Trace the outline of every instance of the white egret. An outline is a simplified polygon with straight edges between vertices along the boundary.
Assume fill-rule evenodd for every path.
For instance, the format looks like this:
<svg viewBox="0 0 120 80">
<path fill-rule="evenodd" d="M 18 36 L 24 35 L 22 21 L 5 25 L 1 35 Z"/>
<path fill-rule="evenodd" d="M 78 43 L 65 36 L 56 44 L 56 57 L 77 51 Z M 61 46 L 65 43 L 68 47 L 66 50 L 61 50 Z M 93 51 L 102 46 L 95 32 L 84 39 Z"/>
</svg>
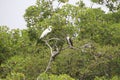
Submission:
<svg viewBox="0 0 120 80">
<path fill-rule="evenodd" d="M 49 33 L 52 31 L 52 26 L 49 26 L 48 28 L 43 31 L 40 37 L 40 39 L 44 37 Z"/>
</svg>

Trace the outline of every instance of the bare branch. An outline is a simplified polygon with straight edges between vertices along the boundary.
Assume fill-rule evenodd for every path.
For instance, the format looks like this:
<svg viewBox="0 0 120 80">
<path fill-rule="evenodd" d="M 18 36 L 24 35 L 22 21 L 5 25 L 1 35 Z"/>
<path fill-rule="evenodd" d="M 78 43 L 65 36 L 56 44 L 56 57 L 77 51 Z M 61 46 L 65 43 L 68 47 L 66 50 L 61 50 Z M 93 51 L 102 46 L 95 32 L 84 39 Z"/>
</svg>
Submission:
<svg viewBox="0 0 120 80">
<path fill-rule="evenodd" d="M 55 40 L 61 40 L 58 38 L 51 38 L 46 41 Z"/>
<path fill-rule="evenodd" d="M 63 50 L 70 48 L 69 47 L 69 46 L 65 48 L 60 49 Z"/>
<path fill-rule="evenodd" d="M 51 56 L 47 67 L 46 68 L 45 72 L 47 72 L 50 68 L 51 63 L 53 59 Z"/>
<path fill-rule="evenodd" d="M 52 52 L 52 48 L 49 44 L 47 40 L 45 40 L 46 45 L 50 48 L 51 54 Z"/>
<path fill-rule="evenodd" d="M 50 48 L 51 56 L 45 71 L 46 72 L 49 70 L 52 62 L 55 58 L 60 52 L 62 50 L 64 50 L 68 48 L 76 50 L 78 50 L 78 49 L 72 46 L 69 46 L 65 48 L 59 49 L 59 48 L 56 44 L 58 40 L 61 40 L 58 38 L 51 38 L 47 40 L 44 40 L 47 46 Z M 52 47 L 49 43 L 50 40 L 56 40 L 56 42 L 54 44 L 55 47 Z"/>
<path fill-rule="evenodd" d="M 52 48 L 48 42 L 51 40 L 61 40 L 58 38 L 50 38 L 52 39 L 44 40 L 46 44 L 50 49 L 51 55 L 48 65 L 46 68 L 45 72 L 47 72 L 50 68 L 50 66 L 52 62 L 56 56 L 57 55 L 58 55 L 60 51 L 56 44 L 55 45 L 55 49 Z"/>
</svg>

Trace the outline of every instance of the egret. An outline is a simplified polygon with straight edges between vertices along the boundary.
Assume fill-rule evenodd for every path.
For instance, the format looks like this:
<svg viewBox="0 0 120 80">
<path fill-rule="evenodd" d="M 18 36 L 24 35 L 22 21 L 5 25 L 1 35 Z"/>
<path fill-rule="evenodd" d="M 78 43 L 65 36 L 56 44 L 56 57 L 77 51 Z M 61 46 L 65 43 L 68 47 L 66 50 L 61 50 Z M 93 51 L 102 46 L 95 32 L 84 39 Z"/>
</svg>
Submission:
<svg viewBox="0 0 120 80">
<path fill-rule="evenodd" d="M 40 39 L 44 37 L 49 33 L 52 31 L 52 26 L 49 26 L 48 28 L 43 31 L 40 37 Z"/>
<path fill-rule="evenodd" d="M 66 38 L 68 44 L 69 44 L 70 47 L 73 47 L 73 43 L 70 37 L 69 36 L 68 34 Z"/>
</svg>

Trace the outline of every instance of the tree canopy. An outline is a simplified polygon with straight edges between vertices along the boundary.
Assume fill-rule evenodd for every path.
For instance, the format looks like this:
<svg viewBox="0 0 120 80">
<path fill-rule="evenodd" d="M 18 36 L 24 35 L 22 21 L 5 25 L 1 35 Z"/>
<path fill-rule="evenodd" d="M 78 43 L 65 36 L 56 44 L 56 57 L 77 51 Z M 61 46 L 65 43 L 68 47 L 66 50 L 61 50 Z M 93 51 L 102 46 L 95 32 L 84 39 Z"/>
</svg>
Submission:
<svg viewBox="0 0 120 80">
<path fill-rule="evenodd" d="M 27 23 L 27 29 L 19 30 L 21 29 L 15 29 L 11 30 L 6 26 L 0 26 L 0 79 L 3 80 L 42 80 L 80 80 L 119 80 L 120 78 L 120 34 L 120 21 L 119 17 L 120 15 L 119 4 L 119 0 L 90 0 L 99 4 L 105 5 L 109 8 L 109 12 L 105 13 L 104 11 L 99 8 L 90 8 L 86 7 L 82 0 L 79 1 L 74 5 L 68 3 L 69 0 L 58 0 L 58 4 L 55 8 L 53 4 L 56 0 L 36 0 L 36 4 L 28 7 L 24 15 L 24 18 Z M 38 39 L 42 33 L 48 26 L 52 26 L 52 31 L 46 36 L 42 39 Z M 66 37 L 68 34 L 74 43 L 72 48 L 67 44 Z"/>
</svg>

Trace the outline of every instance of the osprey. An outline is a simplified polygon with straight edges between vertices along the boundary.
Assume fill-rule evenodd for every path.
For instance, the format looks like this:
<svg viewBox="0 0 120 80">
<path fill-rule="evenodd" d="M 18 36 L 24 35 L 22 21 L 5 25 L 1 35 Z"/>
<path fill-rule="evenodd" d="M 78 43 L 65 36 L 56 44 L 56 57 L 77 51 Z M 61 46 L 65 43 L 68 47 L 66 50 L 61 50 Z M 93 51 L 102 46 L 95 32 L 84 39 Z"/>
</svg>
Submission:
<svg viewBox="0 0 120 80">
<path fill-rule="evenodd" d="M 52 31 L 52 26 L 49 26 L 48 28 L 43 31 L 40 37 L 40 39 L 44 37 L 49 33 Z"/>
<path fill-rule="evenodd" d="M 70 37 L 67 35 L 66 39 L 68 44 L 69 44 L 70 47 L 73 47 L 73 43 Z"/>
</svg>

